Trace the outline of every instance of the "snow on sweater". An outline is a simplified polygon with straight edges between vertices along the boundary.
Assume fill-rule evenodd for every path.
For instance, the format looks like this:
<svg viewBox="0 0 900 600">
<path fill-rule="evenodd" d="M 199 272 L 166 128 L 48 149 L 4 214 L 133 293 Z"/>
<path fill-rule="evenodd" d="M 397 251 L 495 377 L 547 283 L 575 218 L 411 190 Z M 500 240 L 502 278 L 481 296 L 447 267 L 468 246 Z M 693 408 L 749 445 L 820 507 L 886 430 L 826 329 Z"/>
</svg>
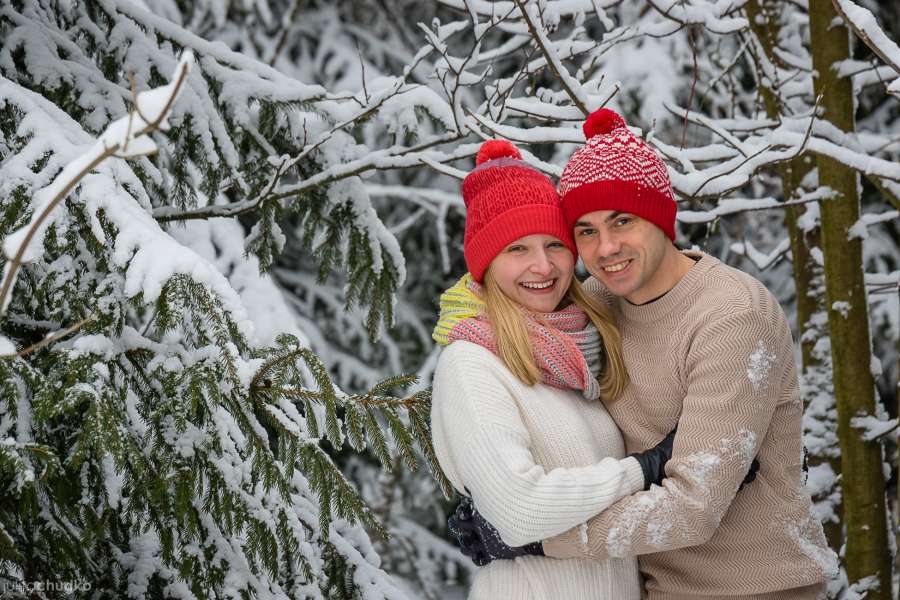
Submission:
<svg viewBox="0 0 900 600">
<path fill-rule="evenodd" d="M 539 384 L 529 387 L 516 378 L 495 355 L 479 345 L 458 340 L 442 351 L 433 379 L 432 434 L 438 461 L 454 487 L 463 494 L 467 489 L 477 509 L 496 527 L 503 541 L 515 547 L 547 538 L 581 524 L 618 500 L 642 488 L 644 480 L 637 460 L 625 458 L 621 435 L 601 402 L 584 400 L 577 392 Z M 570 600 L 637 600 L 640 596 L 640 582 L 635 559 L 584 560 L 580 559 L 560 560 L 532 556 L 495 562 L 477 571 L 468 599 L 538 600 L 554 597 Z"/>
<path fill-rule="evenodd" d="M 801 481 L 801 405 L 794 363 L 794 348 L 786 319 L 776 300 L 759 281 L 702 253 L 686 253 L 698 261 L 671 291 L 654 302 L 639 307 L 613 297 L 592 278 L 586 287 L 612 307 L 623 339 L 625 361 L 631 381 L 623 396 L 607 408 L 623 432 L 627 452 L 637 452 L 656 444 L 678 421 L 678 430 L 663 486 L 627 497 L 588 523 L 587 535 L 577 529 L 543 542 L 548 556 L 594 558 L 638 556 L 649 599 L 714 598 L 815 598 L 836 567 L 834 554 L 827 548 L 821 525 L 811 511 L 811 500 Z M 757 480 L 736 492 L 754 456 L 761 462 Z"/>
</svg>

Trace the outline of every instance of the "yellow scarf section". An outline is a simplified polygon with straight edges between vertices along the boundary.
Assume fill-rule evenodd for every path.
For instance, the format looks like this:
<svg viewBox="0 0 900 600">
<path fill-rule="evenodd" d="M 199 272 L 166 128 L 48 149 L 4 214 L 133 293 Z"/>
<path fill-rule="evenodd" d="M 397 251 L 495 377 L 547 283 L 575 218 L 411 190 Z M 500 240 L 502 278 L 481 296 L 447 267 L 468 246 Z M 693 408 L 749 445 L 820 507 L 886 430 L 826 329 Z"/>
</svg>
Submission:
<svg viewBox="0 0 900 600">
<path fill-rule="evenodd" d="M 480 289 L 480 285 L 472 278 L 471 274 L 467 273 L 440 296 L 440 316 L 431 336 L 439 345 L 448 345 L 451 341 L 449 337 L 450 333 L 459 322 L 465 319 L 474 318 L 483 313 L 485 305 L 483 301 L 475 291 Z"/>
</svg>

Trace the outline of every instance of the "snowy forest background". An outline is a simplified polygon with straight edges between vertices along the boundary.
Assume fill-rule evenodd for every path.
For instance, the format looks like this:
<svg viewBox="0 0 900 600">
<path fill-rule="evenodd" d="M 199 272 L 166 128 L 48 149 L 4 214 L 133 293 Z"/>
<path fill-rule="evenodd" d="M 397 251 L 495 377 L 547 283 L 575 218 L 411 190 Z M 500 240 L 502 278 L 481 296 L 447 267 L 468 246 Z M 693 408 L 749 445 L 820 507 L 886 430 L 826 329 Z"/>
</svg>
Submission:
<svg viewBox="0 0 900 600">
<path fill-rule="evenodd" d="M 830 598 L 896 598 L 898 345 L 900 317 L 900 50 L 900 4 L 870 0 L 658 0 L 632 3 L 613 0 L 356 0 L 0 0 L 0 238 L 4 238 L 0 317 L 0 584 L 3 598 L 459 598 L 473 567 L 446 539 L 445 518 L 452 506 L 428 444 L 428 390 L 437 350 L 430 337 L 440 293 L 463 272 L 461 183 L 483 138 L 510 138 L 529 162 L 555 178 L 580 142 L 584 114 L 605 105 L 622 113 L 666 159 L 679 200 L 679 239 L 758 277 L 777 295 L 793 323 L 804 399 L 810 487 L 830 542 L 843 559 L 829 586 Z"/>
</svg>

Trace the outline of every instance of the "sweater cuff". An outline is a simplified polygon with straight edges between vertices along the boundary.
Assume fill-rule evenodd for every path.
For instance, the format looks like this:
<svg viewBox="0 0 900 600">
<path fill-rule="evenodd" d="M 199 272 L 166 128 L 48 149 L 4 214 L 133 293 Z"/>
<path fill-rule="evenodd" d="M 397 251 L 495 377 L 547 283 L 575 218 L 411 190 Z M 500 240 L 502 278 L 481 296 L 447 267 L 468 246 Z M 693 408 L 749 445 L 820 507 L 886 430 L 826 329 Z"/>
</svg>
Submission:
<svg viewBox="0 0 900 600">
<path fill-rule="evenodd" d="M 582 524 L 552 538 L 544 540 L 542 544 L 545 556 L 559 559 L 576 558 L 587 558 L 589 554 L 588 546 L 585 542 L 588 525 Z M 633 456 L 619 460 L 624 473 L 618 500 L 644 490 L 645 483 L 643 472 L 639 462 Z"/>
<path fill-rule="evenodd" d="M 577 526 L 563 533 L 548 539 L 543 540 L 542 545 L 545 556 L 558 559 L 586 558 L 586 545 L 582 543 L 582 526 Z"/>
<path fill-rule="evenodd" d="M 645 482 L 642 468 L 636 458 L 630 456 L 620 460 L 620 464 L 624 471 L 624 478 L 622 484 L 622 493 L 620 499 L 645 489 Z"/>
</svg>

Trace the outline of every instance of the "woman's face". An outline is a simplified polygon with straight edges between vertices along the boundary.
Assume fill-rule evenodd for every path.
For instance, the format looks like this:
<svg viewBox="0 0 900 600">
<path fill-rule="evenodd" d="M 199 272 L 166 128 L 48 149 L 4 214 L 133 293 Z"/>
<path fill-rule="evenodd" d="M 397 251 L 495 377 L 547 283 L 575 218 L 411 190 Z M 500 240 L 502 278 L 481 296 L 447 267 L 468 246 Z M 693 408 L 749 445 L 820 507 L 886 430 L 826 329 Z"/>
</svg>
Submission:
<svg viewBox="0 0 900 600">
<path fill-rule="evenodd" d="M 533 234 L 518 239 L 507 246 L 494 258 L 489 267 L 491 275 L 500 288 L 508 297 L 528 310 L 535 312 L 551 312 L 556 309 L 570 286 L 574 271 L 574 256 L 564 243 L 554 236 L 539 234 Z"/>
</svg>

